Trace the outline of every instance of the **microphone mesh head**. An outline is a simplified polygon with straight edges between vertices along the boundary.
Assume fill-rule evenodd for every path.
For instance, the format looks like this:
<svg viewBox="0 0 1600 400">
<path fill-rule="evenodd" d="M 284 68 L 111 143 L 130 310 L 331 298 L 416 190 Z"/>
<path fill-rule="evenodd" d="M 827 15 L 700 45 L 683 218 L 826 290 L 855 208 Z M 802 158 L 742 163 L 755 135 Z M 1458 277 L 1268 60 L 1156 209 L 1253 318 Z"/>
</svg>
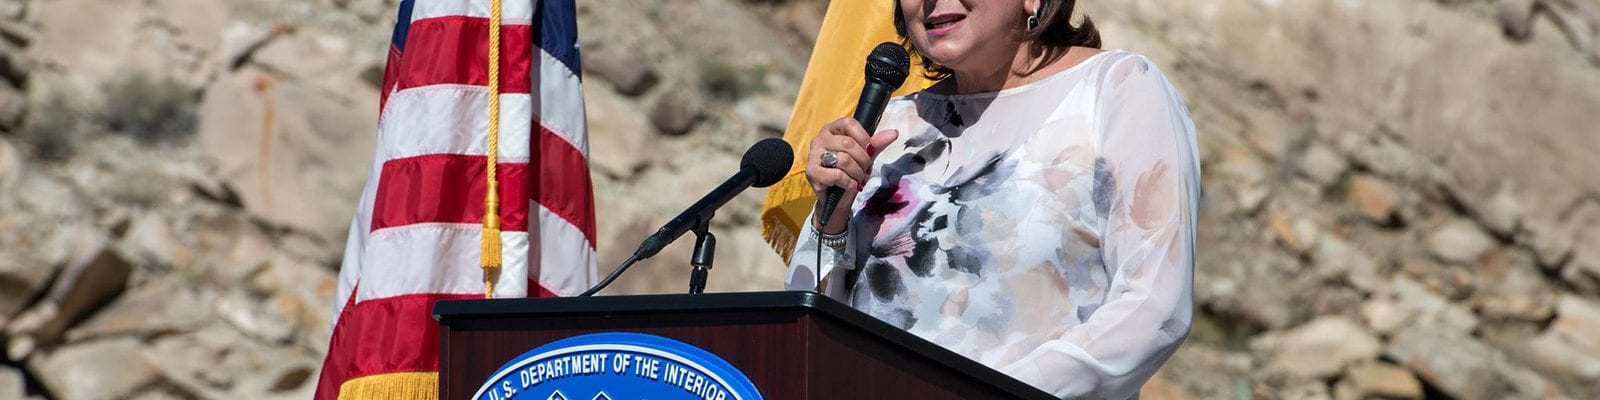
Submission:
<svg viewBox="0 0 1600 400">
<path fill-rule="evenodd" d="M 760 141 L 753 145 L 743 156 L 741 162 L 741 169 L 754 168 L 756 175 L 756 181 L 752 186 L 762 188 L 770 186 L 781 180 L 792 166 L 794 158 L 794 152 L 791 146 L 783 140 L 775 138 L 768 138 Z"/>
<path fill-rule="evenodd" d="M 876 46 L 868 56 L 865 68 L 865 72 L 867 80 L 877 80 L 895 87 L 901 86 L 909 74 L 910 61 L 909 55 L 903 47 L 896 43 L 890 42 L 883 42 Z"/>
</svg>

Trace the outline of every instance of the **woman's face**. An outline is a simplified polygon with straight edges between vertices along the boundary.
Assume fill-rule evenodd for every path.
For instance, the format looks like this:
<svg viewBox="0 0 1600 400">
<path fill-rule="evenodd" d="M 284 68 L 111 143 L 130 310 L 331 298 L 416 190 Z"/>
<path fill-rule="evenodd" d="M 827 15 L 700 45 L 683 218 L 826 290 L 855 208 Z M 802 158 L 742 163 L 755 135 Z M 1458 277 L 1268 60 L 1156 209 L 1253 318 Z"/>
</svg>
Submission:
<svg viewBox="0 0 1600 400">
<path fill-rule="evenodd" d="M 1030 7 L 1036 6 L 1037 0 L 899 0 L 900 11 L 906 23 L 906 33 L 914 46 L 923 54 L 939 64 L 959 72 L 983 72 L 989 69 L 1002 68 L 1011 62 L 1016 53 L 1019 42 L 1017 36 L 1024 28 Z"/>
</svg>

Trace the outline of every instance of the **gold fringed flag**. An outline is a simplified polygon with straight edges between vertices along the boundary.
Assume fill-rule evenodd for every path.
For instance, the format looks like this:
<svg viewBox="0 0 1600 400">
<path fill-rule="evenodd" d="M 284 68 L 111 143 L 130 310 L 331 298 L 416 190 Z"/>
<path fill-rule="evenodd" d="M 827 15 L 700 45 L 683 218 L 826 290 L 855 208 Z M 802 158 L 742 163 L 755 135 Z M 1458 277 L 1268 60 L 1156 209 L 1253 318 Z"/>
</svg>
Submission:
<svg viewBox="0 0 1600 400">
<path fill-rule="evenodd" d="M 382 89 L 378 136 L 373 163 L 349 234 L 339 281 L 335 324 L 315 396 L 319 399 L 437 399 L 438 339 L 430 308 L 435 300 L 475 298 L 576 295 L 597 281 L 593 192 L 588 172 L 586 129 L 573 0 L 403 0 L 400 5 Z"/>
<path fill-rule="evenodd" d="M 865 80 L 864 75 L 865 59 L 875 45 L 884 42 L 898 40 L 893 24 L 894 3 L 887 1 L 832 1 L 829 6 L 803 80 L 784 138 L 796 151 L 795 163 L 784 179 L 769 189 L 762 214 L 763 237 L 787 261 L 792 251 L 800 228 L 814 207 L 815 198 L 803 170 L 811 139 L 828 123 L 852 114 Z M 922 68 L 914 63 L 909 77 L 895 95 L 902 95 L 928 87 L 933 83 L 924 77 Z"/>
</svg>

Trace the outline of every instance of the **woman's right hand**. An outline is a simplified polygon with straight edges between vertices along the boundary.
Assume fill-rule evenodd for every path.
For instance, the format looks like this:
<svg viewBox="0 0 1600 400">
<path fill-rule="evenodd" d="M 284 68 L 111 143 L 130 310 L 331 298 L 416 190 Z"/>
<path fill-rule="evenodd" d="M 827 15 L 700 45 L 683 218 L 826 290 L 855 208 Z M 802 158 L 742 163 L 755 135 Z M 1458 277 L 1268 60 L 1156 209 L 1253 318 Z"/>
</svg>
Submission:
<svg viewBox="0 0 1600 400">
<path fill-rule="evenodd" d="M 827 124 L 811 142 L 805 172 L 817 199 L 815 214 L 821 212 L 821 206 L 829 187 L 843 188 L 845 194 L 829 218 L 828 226 L 820 228 L 822 233 L 837 234 L 844 232 L 847 227 L 851 204 L 871 174 L 871 167 L 878 151 L 886 147 L 898 138 L 898 132 L 894 130 L 879 131 L 876 135 L 868 136 L 864 128 L 852 118 L 844 117 Z M 835 153 L 837 163 L 831 167 L 822 166 L 823 153 Z"/>
</svg>

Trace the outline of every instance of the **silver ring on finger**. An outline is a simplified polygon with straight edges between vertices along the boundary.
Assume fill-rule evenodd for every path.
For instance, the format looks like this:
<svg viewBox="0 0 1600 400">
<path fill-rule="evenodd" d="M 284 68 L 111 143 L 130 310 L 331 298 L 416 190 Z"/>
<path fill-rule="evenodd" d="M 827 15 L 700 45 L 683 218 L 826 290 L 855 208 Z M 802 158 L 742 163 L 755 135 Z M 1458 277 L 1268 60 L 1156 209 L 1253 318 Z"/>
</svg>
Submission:
<svg viewBox="0 0 1600 400">
<path fill-rule="evenodd" d="M 836 168 L 839 160 L 838 156 L 835 152 L 829 151 L 821 154 L 819 158 L 820 158 L 820 166 L 827 168 Z"/>
</svg>

